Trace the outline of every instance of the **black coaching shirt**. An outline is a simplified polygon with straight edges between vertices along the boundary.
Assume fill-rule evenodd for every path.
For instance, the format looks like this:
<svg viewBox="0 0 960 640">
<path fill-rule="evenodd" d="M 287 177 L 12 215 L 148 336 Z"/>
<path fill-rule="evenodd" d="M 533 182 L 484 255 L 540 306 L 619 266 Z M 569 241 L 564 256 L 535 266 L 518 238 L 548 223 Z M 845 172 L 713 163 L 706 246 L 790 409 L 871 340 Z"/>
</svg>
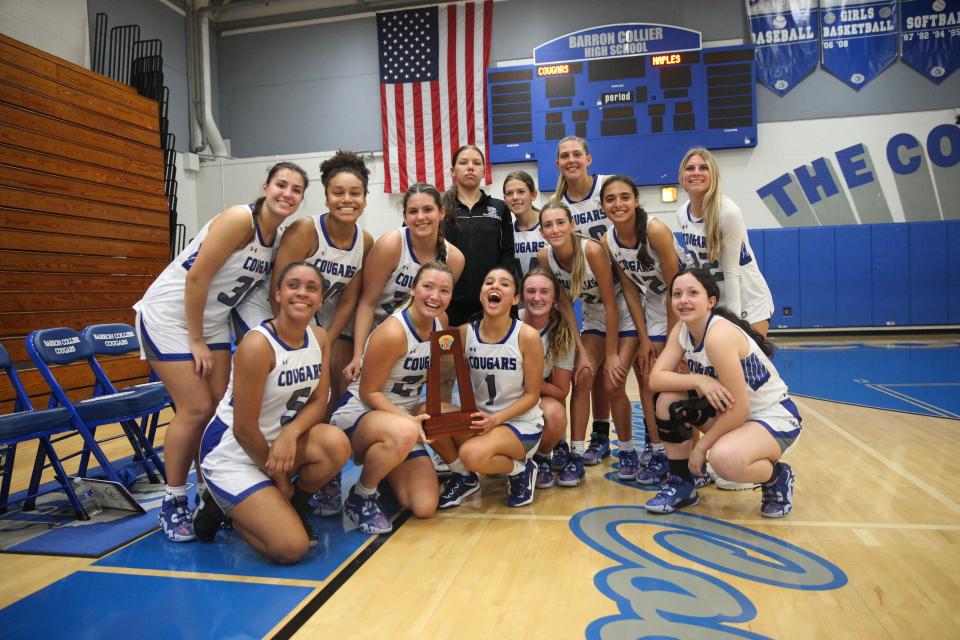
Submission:
<svg viewBox="0 0 960 640">
<path fill-rule="evenodd" d="M 447 240 L 456 246 L 465 255 L 465 264 L 463 272 L 455 287 L 451 303 L 448 308 L 449 323 L 453 326 L 463 324 L 473 315 L 481 311 L 479 296 L 484 277 L 493 267 L 502 266 L 516 273 L 516 263 L 514 255 L 513 225 L 511 215 L 503 201 L 482 192 L 482 196 L 472 208 L 457 200 L 456 217 L 445 221 L 444 233 Z"/>
</svg>

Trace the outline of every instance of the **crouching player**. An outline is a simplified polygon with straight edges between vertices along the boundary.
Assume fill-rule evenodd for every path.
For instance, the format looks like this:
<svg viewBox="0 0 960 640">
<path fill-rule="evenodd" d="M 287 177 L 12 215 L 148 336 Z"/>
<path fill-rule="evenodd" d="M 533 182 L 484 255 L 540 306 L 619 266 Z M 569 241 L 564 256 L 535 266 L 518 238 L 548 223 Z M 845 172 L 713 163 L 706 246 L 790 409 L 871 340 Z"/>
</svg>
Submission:
<svg viewBox="0 0 960 640">
<path fill-rule="evenodd" d="M 322 302 L 322 276 L 313 264 L 294 262 L 281 272 L 276 297 L 279 307 L 277 317 L 249 330 L 236 352 L 229 387 L 201 441 L 201 467 L 208 486 L 194 519 L 194 530 L 198 540 L 211 542 L 227 514 L 232 520 L 234 529 L 256 549 L 278 564 L 297 563 L 317 541 L 317 535 L 308 520 L 310 496 L 342 469 L 350 454 L 349 441 L 339 429 L 319 422 L 325 413 L 330 371 L 324 366 L 329 348 L 324 330 L 309 323 Z"/>
<path fill-rule="evenodd" d="M 471 428 L 476 433 L 465 441 L 457 440 L 458 450 L 455 454 L 450 439 L 440 439 L 432 445 L 447 461 L 453 474 L 446 482 L 440 496 L 439 507 L 443 509 L 456 506 L 479 489 L 478 473 L 507 474 L 507 505 L 515 508 L 532 503 L 537 477 L 537 464 L 531 459 L 538 449 L 543 428 L 543 413 L 540 407 L 540 390 L 544 361 L 543 347 L 537 330 L 513 317 L 510 309 L 519 303 L 519 285 L 513 272 L 497 266 L 486 274 L 480 292 L 483 318 L 460 327 L 478 411 L 474 413 Z"/>
<path fill-rule="evenodd" d="M 717 305 L 719 286 L 706 268 L 680 271 L 671 284 L 671 302 L 679 322 L 673 327 L 664 350 L 656 362 L 650 380 L 651 389 L 660 392 L 655 399 L 657 427 L 669 459 L 670 475 L 656 496 L 644 505 L 649 512 L 668 513 L 700 502 L 692 478 L 701 474 L 708 450 L 711 464 L 721 477 L 737 482 L 761 484 L 762 488 L 761 516 L 775 518 L 790 514 L 795 477 L 790 466 L 779 461 L 800 436 L 801 418 L 770 358 L 774 347 L 748 324 Z M 705 433 L 691 448 L 692 426 Z M 682 359 L 692 373 L 675 373 Z"/>
</svg>

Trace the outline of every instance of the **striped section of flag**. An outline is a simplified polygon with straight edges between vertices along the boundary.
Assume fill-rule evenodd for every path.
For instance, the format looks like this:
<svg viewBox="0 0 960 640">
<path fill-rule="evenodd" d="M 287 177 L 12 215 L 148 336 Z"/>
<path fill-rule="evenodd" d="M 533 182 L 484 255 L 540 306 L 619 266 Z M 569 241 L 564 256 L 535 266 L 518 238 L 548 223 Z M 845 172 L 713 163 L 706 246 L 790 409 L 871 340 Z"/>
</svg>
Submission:
<svg viewBox="0 0 960 640">
<path fill-rule="evenodd" d="M 386 193 L 402 192 L 415 182 L 428 182 L 443 190 L 450 185 L 450 168 L 454 150 L 465 144 L 477 145 L 487 156 L 485 70 L 489 62 L 492 15 L 492 0 L 481 2 L 467 2 L 377 14 L 383 149 Z M 491 171 L 488 164 L 486 180 L 491 183 Z"/>
</svg>

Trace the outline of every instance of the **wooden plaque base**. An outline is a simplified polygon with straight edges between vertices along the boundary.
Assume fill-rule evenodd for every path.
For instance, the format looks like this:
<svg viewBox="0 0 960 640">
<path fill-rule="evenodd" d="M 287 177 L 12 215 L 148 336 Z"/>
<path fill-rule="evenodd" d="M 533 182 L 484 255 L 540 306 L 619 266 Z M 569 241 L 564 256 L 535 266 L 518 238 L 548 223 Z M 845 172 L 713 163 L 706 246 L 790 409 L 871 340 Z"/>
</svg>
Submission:
<svg viewBox="0 0 960 640">
<path fill-rule="evenodd" d="M 469 370 L 465 360 L 459 330 L 434 331 L 431 335 L 431 360 L 427 374 L 427 390 L 426 413 L 432 416 L 423 423 L 424 431 L 428 439 L 432 439 L 474 433 L 470 428 L 472 413 L 476 412 L 476 408 Z M 441 358 L 451 356 L 454 360 L 456 377 L 460 395 L 461 407 L 459 411 L 443 413 L 441 393 L 442 388 L 441 369 Z"/>
</svg>

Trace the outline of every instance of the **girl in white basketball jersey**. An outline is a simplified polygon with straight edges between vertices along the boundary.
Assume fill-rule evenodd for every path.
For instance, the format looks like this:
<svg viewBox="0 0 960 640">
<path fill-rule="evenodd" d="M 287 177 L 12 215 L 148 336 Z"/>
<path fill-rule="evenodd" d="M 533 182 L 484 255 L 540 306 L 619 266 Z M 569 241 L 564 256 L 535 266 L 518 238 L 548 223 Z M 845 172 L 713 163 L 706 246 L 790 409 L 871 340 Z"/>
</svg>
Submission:
<svg viewBox="0 0 960 640">
<path fill-rule="evenodd" d="M 669 457 L 670 478 L 645 506 L 650 512 L 665 513 L 700 502 L 692 477 L 701 475 L 708 450 L 712 466 L 721 477 L 740 483 L 753 483 L 762 485 L 761 516 L 780 518 L 791 512 L 794 477 L 791 467 L 778 459 L 791 448 L 801 433 L 801 418 L 770 358 L 774 347 L 744 321 L 718 305 L 719 287 L 707 269 L 692 269 L 676 275 L 671 286 L 672 304 L 678 319 L 669 336 L 666 347 L 654 366 L 649 386 L 660 392 L 655 400 L 657 426 Z M 702 430 L 703 436 L 693 445 L 692 427 Z M 683 361 L 691 373 L 682 374 L 675 371 Z"/>
<path fill-rule="evenodd" d="M 496 266 L 486 274 L 479 294 L 484 317 L 460 327 L 478 412 L 472 414 L 471 430 L 476 434 L 456 443 L 458 457 L 448 464 L 453 475 L 445 482 L 440 498 L 439 508 L 453 508 L 479 489 L 478 473 L 507 474 L 507 505 L 515 508 L 532 503 L 536 483 L 537 465 L 532 458 L 538 447 L 543 427 L 543 415 L 539 406 L 544 357 L 540 336 L 535 329 L 512 316 L 511 309 L 519 303 L 519 289 L 515 274 L 511 269 Z M 435 442 L 437 450 L 447 459 L 451 439 Z"/>
<path fill-rule="evenodd" d="M 636 475 L 637 482 L 643 485 L 659 484 L 667 472 L 667 458 L 657 432 L 654 417 L 653 393 L 649 386 L 650 369 L 664 346 L 668 334 L 676 319 L 667 297 L 668 284 L 680 269 L 679 247 L 671 230 L 659 220 L 648 218 L 646 211 L 639 205 L 639 189 L 630 177 L 618 174 L 607 177 L 600 189 L 604 210 L 614 226 L 606 233 L 605 240 L 610 254 L 618 264 L 624 277 L 620 281 L 624 288 L 636 288 L 642 296 L 646 339 L 642 336 L 636 365 L 648 438 L 640 464 L 644 469 Z"/>
<path fill-rule="evenodd" d="M 291 262 L 304 260 L 317 266 L 324 278 L 323 304 L 315 317 L 318 324 L 326 329 L 331 342 L 331 399 L 339 399 L 347 387 L 341 372 L 353 357 L 352 319 L 361 291 L 363 267 L 373 245 L 373 237 L 356 223 L 365 210 L 368 188 L 369 170 L 360 156 L 350 151 L 339 151 L 321 164 L 321 180 L 325 190 L 327 213 L 295 221 L 285 234 L 277 252 L 274 271 L 275 275 Z"/>
<path fill-rule="evenodd" d="M 436 259 L 449 264 L 455 283 L 464 269 L 464 257 L 462 252 L 444 239 L 440 224 L 444 216 L 441 195 L 433 186 L 421 182 L 411 186 L 404 196 L 402 203 L 404 225 L 381 236 L 373 245 L 363 273 L 362 290 L 356 313 L 353 358 L 343 371 L 349 381 L 356 381 L 359 377 L 363 348 L 370 333 L 405 301 L 420 266 Z"/>
<path fill-rule="evenodd" d="M 165 460 L 168 488 L 159 516 L 162 529 L 169 540 L 180 542 L 194 540 L 185 486 L 190 465 L 197 453 L 202 429 L 210 419 L 227 386 L 230 369 L 229 313 L 251 288 L 269 277 L 273 259 L 275 235 L 279 226 L 298 209 L 308 183 L 306 172 L 294 163 L 282 162 L 272 167 L 262 188 L 263 195 L 254 204 L 233 206 L 214 217 L 152 284 L 134 307 L 137 311 L 136 327 L 142 348 L 142 357 L 148 360 L 173 398 L 177 411 L 167 430 L 165 441 Z"/>
<path fill-rule="evenodd" d="M 556 481 L 551 462 L 551 452 L 557 451 L 556 456 L 569 458 L 569 447 L 566 442 L 568 420 L 566 404 L 571 385 L 576 345 L 576 339 L 573 331 L 561 315 L 558 304 L 561 286 L 553 273 L 537 264 L 528 271 L 521 284 L 522 297 L 525 305 L 521 316 L 524 322 L 538 331 L 544 348 L 545 360 L 540 395 L 540 407 L 543 413 L 544 427 L 539 447 L 534 459 L 538 466 L 536 486 L 540 489 L 553 487 Z M 560 470 L 565 465 L 558 465 Z"/>
<path fill-rule="evenodd" d="M 621 296 L 621 287 L 614 277 L 615 268 L 602 244 L 575 232 L 570 210 L 563 203 L 549 203 L 540 212 L 541 230 L 548 244 L 539 254 L 539 264 L 554 273 L 565 291 L 560 302 L 569 322 L 571 301 L 579 298 L 583 303 L 583 325 L 578 346 L 592 361 L 603 365 L 602 381 L 604 391 L 612 408 L 620 444 L 620 476 L 626 480 L 635 477 L 638 466 L 637 453 L 633 448 L 631 422 L 632 409 L 623 386 L 638 348 L 638 333 L 633 318 L 643 318 L 638 296 L 628 290 Z M 569 461 L 561 472 L 558 482 L 561 486 L 577 486 L 584 475 L 585 436 L 590 409 L 590 395 L 595 376 L 591 373 L 575 378 L 573 397 L 571 401 L 571 434 L 572 450 Z"/>
<path fill-rule="evenodd" d="M 589 169 L 593 160 L 586 140 L 577 136 L 568 136 L 560 140 L 557 147 L 556 164 L 559 174 L 557 187 L 550 201 L 564 203 L 570 210 L 576 231 L 598 241 L 612 224 L 603 210 L 600 195 L 600 188 L 607 176 L 590 174 Z M 585 465 L 595 465 L 610 454 L 609 433 L 610 404 L 603 387 L 602 376 L 595 376 L 594 388 L 591 393 L 593 421 L 590 438 L 584 457 Z M 578 352 L 577 357 L 577 378 L 584 367 L 591 363 Z"/>
<path fill-rule="evenodd" d="M 533 178 L 526 171 L 515 171 L 507 175 L 503 184 L 504 200 L 514 217 L 514 254 L 521 273 L 524 277 L 530 269 L 537 264 L 537 254 L 546 242 L 539 230 L 539 210 L 533 205 L 538 195 Z"/>
<path fill-rule="evenodd" d="M 759 333 L 766 335 L 773 310 L 773 300 L 766 282 L 760 271 L 751 247 L 741 211 L 734 202 L 721 193 L 719 170 L 714 156 L 705 148 L 693 148 L 688 151 L 680 164 L 679 181 L 691 200 L 680 206 L 677 212 L 678 223 L 685 247 L 688 265 L 710 269 L 720 288 L 720 304 L 737 317 L 745 320 Z"/>
<path fill-rule="evenodd" d="M 202 437 L 201 464 L 208 486 L 194 520 L 195 533 L 201 541 L 212 541 L 226 514 L 231 517 L 234 529 L 256 549 L 274 561 L 285 565 L 299 561 L 318 538 L 309 520 L 309 497 L 344 466 L 351 450 L 344 434 L 330 425 L 320 423 L 326 411 L 330 372 L 325 361 L 330 350 L 324 330 L 310 323 L 322 300 L 322 276 L 314 265 L 302 262 L 292 263 L 281 273 L 275 298 L 278 308 L 276 317 L 250 330 L 237 349 L 228 390 Z"/>
<path fill-rule="evenodd" d="M 402 507 L 410 509 L 416 517 L 428 518 L 436 511 L 438 498 L 438 482 L 432 461 L 422 444 L 425 440 L 421 424 L 429 416 L 423 413 L 420 396 L 430 362 L 430 334 L 446 323 L 445 311 L 452 297 L 454 281 L 450 266 L 438 261 L 430 261 L 416 271 L 406 305 L 395 311 L 371 333 L 364 350 L 362 371 L 358 382 L 352 383 L 334 411 L 331 422 L 347 433 L 351 440 L 355 460 L 363 466 L 358 482 L 351 488 L 344 506 L 347 514 L 363 533 L 373 534 L 390 532 L 393 527 L 378 503 L 378 485 L 384 480 L 388 481 Z"/>
</svg>

